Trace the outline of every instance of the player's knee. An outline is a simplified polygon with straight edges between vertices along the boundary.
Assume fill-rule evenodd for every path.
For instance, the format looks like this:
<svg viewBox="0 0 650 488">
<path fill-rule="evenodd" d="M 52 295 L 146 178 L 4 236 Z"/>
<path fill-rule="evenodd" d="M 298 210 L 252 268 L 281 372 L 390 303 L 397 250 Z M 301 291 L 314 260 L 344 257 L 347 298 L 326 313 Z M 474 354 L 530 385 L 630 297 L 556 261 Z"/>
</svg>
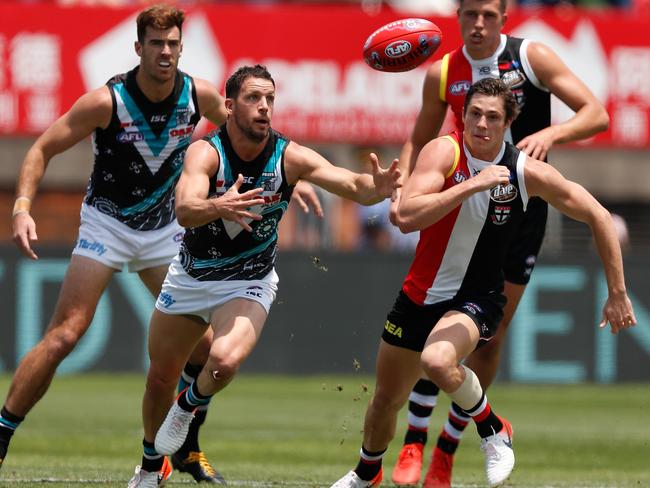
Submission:
<svg viewBox="0 0 650 488">
<path fill-rule="evenodd" d="M 206 367 L 212 372 L 212 376 L 215 381 L 227 381 L 234 377 L 238 371 L 244 359 L 235 354 L 231 354 L 226 356 L 217 356 L 211 354 Z"/>
<path fill-rule="evenodd" d="M 443 351 L 430 351 L 430 354 L 423 355 L 421 359 L 421 367 L 430 379 L 444 391 L 447 391 L 447 386 L 452 381 L 452 377 L 457 368 L 457 363 L 455 355 L 447 353 Z"/>
<path fill-rule="evenodd" d="M 175 374 L 168 368 L 157 368 L 153 362 L 147 375 L 146 388 L 149 392 L 157 396 L 166 395 L 171 391 L 171 392 L 175 391 L 180 374 L 180 370 Z"/>
<path fill-rule="evenodd" d="M 43 340 L 45 346 L 49 357 L 54 359 L 57 363 L 61 361 L 71 353 L 83 335 L 76 330 L 70 327 L 61 326 L 51 330 L 47 333 Z"/>
<path fill-rule="evenodd" d="M 391 412 L 396 412 L 400 410 L 403 405 L 404 401 L 392 392 L 385 390 L 381 388 L 377 388 L 374 393 L 372 399 L 371 404 L 375 411 L 379 411 L 383 414 L 387 414 Z"/>
</svg>

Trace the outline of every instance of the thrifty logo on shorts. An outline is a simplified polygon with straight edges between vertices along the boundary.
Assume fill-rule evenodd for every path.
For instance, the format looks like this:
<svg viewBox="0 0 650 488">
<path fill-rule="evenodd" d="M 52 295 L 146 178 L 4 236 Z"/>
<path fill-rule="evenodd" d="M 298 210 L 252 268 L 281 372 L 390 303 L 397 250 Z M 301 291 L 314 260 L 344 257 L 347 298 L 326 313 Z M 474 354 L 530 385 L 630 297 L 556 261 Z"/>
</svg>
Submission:
<svg viewBox="0 0 650 488">
<path fill-rule="evenodd" d="M 78 242 L 76 247 L 83 249 L 87 249 L 96 252 L 101 257 L 107 250 L 102 243 L 95 241 L 89 241 L 85 238 L 81 238 Z"/>
<path fill-rule="evenodd" d="M 403 330 L 401 327 L 397 326 L 389 321 L 387 320 L 385 324 L 385 329 L 388 333 L 397 337 L 402 338 Z"/>
<path fill-rule="evenodd" d="M 167 308 L 168 308 L 177 301 L 169 294 L 165 292 L 161 292 L 158 297 L 158 301 L 162 307 Z"/>
</svg>

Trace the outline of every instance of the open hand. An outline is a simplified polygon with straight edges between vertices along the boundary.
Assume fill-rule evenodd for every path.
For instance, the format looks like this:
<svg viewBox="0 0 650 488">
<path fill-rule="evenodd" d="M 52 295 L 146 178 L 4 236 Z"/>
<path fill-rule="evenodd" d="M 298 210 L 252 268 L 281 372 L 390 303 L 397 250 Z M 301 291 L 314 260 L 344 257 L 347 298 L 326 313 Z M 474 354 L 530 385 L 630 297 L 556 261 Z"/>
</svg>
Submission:
<svg viewBox="0 0 650 488">
<path fill-rule="evenodd" d="M 261 220 L 263 216 L 250 210 L 253 206 L 264 204 L 264 199 L 259 196 L 263 190 L 262 188 L 256 188 L 239 194 L 239 190 L 243 183 L 243 175 L 239 174 L 235 182 L 222 196 L 217 198 L 215 204 L 219 207 L 220 218 L 236 222 L 251 233 L 252 229 L 248 223 L 252 220 Z"/>
<path fill-rule="evenodd" d="M 372 175 L 377 194 L 386 198 L 392 195 L 394 190 L 402 186 L 401 179 L 401 172 L 398 167 L 399 159 L 394 159 L 391 165 L 385 170 L 381 168 L 377 155 L 374 153 L 370 153 L 370 159 L 372 166 Z"/>
</svg>

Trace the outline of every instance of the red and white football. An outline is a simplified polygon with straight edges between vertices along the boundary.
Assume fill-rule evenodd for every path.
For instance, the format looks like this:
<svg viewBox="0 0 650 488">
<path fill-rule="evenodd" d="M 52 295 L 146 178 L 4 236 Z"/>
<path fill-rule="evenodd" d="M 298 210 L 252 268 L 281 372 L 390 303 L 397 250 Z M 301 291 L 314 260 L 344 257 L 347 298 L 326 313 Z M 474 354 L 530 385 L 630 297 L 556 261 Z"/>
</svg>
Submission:
<svg viewBox="0 0 650 488">
<path fill-rule="evenodd" d="M 408 18 L 389 23 L 374 31 L 367 39 L 363 47 L 363 56 L 366 63 L 375 70 L 389 72 L 400 72 L 412 70 L 421 64 L 436 51 L 442 41 L 442 33 L 438 26 L 429 20 L 417 18 Z"/>
</svg>

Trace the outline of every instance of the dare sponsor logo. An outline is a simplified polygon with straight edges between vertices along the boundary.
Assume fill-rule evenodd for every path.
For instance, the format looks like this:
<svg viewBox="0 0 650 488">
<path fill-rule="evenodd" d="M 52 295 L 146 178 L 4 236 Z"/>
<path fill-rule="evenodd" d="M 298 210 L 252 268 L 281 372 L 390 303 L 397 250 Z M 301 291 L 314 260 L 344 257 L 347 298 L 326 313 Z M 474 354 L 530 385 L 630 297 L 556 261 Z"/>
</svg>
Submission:
<svg viewBox="0 0 650 488">
<path fill-rule="evenodd" d="M 502 74 L 501 78 L 502 82 L 512 89 L 521 86 L 525 82 L 525 78 L 523 74 L 518 70 L 511 70 L 513 71 L 508 71 Z"/>
<path fill-rule="evenodd" d="M 512 184 L 508 184 L 506 185 L 498 185 L 490 190 L 490 198 L 495 202 L 500 203 L 504 203 L 509 202 L 513 200 L 517 197 L 518 193 L 517 188 Z"/>
</svg>

